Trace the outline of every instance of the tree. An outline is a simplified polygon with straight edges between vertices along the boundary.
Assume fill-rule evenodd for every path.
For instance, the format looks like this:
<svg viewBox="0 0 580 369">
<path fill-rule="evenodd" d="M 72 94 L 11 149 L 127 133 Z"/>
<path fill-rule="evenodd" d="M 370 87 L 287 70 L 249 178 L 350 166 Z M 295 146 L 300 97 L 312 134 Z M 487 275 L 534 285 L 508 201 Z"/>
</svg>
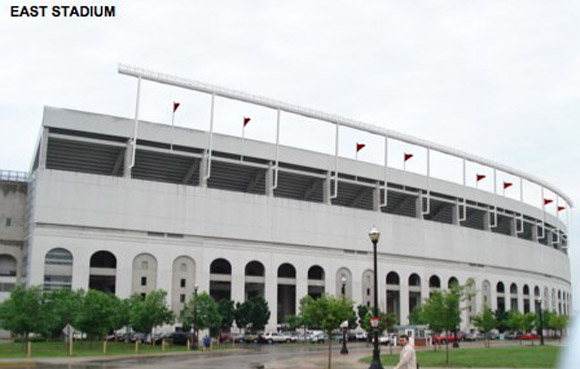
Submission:
<svg viewBox="0 0 580 369">
<path fill-rule="evenodd" d="M 472 321 L 475 327 L 477 327 L 480 332 L 484 334 L 485 338 L 485 345 L 488 349 L 490 347 L 489 332 L 497 326 L 497 321 L 495 316 L 492 310 L 486 306 L 481 314 L 476 315 L 472 317 Z"/>
<path fill-rule="evenodd" d="M 300 315 L 287 315 L 284 321 L 285 321 L 287 326 L 289 330 L 293 331 L 300 327 L 302 327 L 302 320 Z"/>
<path fill-rule="evenodd" d="M 64 327 L 68 324 L 75 326 L 79 316 L 83 302 L 84 295 L 84 291 L 80 290 L 74 291 L 67 289 L 59 289 L 45 292 L 43 296 L 44 302 L 44 310 L 46 315 L 47 329 L 47 333 L 49 337 L 55 338 L 60 336 Z"/>
<path fill-rule="evenodd" d="M 231 327 L 235 319 L 235 305 L 233 301 L 225 299 L 221 299 L 218 304 L 218 311 L 222 319 L 220 323 L 219 328 L 221 332 L 227 332 Z"/>
<path fill-rule="evenodd" d="M 359 304 L 356 309 L 357 310 L 358 322 L 359 326 L 363 327 L 363 322 L 366 318 L 369 311 L 371 311 L 371 309 L 369 306 L 361 304 Z"/>
<path fill-rule="evenodd" d="M 77 322 L 77 328 L 86 333 L 89 339 L 102 338 L 108 332 L 112 330 L 114 325 L 113 322 L 116 311 L 117 300 L 116 296 L 96 290 L 89 290 L 84 296 Z"/>
<path fill-rule="evenodd" d="M 24 348 L 31 332 L 46 332 L 47 326 L 47 321 L 43 305 L 42 292 L 39 287 L 31 287 L 27 289 L 17 286 L 11 293 L 9 298 L 0 304 L 0 327 L 22 337 L 23 346 Z"/>
<path fill-rule="evenodd" d="M 457 285 L 452 285 L 450 289 L 445 291 L 433 291 L 429 299 L 424 303 L 422 315 L 428 323 L 432 331 L 437 332 L 455 332 L 461 321 L 461 315 L 460 302 L 464 291 L 464 287 Z M 448 340 L 445 340 L 446 346 L 446 364 L 449 365 L 449 349 Z"/>
<path fill-rule="evenodd" d="M 118 300 L 117 303 L 115 315 L 113 317 L 113 328 L 115 331 L 125 327 L 125 332 L 128 333 L 129 331 L 129 327 L 131 324 L 131 305 L 132 301 L 131 298 L 125 298 L 127 299 Z M 126 342 L 129 343 L 129 335 L 125 334 Z"/>
<path fill-rule="evenodd" d="M 561 342 L 562 335 L 564 330 L 567 326 L 569 322 L 569 317 L 565 315 L 558 315 L 554 314 L 550 316 L 550 322 L 549 324 L 551 327 L 559 332 L 559 341 Z"/>
<path fill-rule="evenodd" d="M 250 310 L 248 320 L 252 330 L 255 331 L 264 329 L 270 318 L 271 314 L 269 309 L 268 302 L 264 298 L 260 296 L 256 296 L 249 299 L 250 306 Z"/>
<path fill-rule="evenodd" d="M 130 321 L 133 328 L 139 332 L 146 332 L 150 334 L 152 344 L 154 343 L 153 336 L 153 331 L 154 327 L 166 324 L 174 323 L 175 317 L 173 312 L 166 303 L 167 292 L 163 290 L 150 291 L 143 299 L 140 295 L 133 295 L 132 302 L 130 308 Z"/>
<path fill-rule="evenodd" d="M 242 302 L 244 303 L 237 302 L 235 306 L 234 317 L 236 325 L 239 329 L 243 329 L 244 331 L 247 329 L 249 322 L 249 316 L 251 309 L 251 305 L 248 301 Z"/>
<path fill-rule="evenodd" d="M 379 312 L 379 326 L 377 327 L 377 331 L 379 335 L 386 331 L 391 331 L 394 329 L 394 325 L 397 323 L 397 319 L 395 313 L 387 313 Z M 361 321 L 361 325 L 362 329 L 369 333 L 375 332 L 374 331 L 371 325 L 371 319 L 374 318 L 372 310 L 371 310 L 367 312 L 367 314 Z"/>
<path fill-rule="evenodd" d="M 423 314 L 423 309 L 422 305 L 418 304 L 414 307 L 414 308 L 412 312 L 408 315 L 409 320 L 409 324 L 414 325 L 424 325 L 428 324 Z"/>
<path fill-rule="evenodd" d="M 182 316 L 182 325 L 189 327 L 194 326 L 196 330 L 201 330 L 220 327 L 221 317 L 218 309 L 218 305 L 212 297 L 206 292 L 197 294 L 197 297 L 193 296 L 185 305 Z"/>
<path fill-rule="evenodd" d="M 509 329 L 507 325 L 508 314 L 506 311 L 497 309 L 494 314 L 497 323 L 496 328 L 498 329 L 499 333 L 503 333 L 507 330 Z"/>
<path fill-rule="evenodd" d="M 328 333 L 328 369 L 332 368 L 331 367 L 332 331 L 339 328 L 341 323 L 346 320 L 348 320 L 352 313 L 352 302 L 324 294 L 319 299 L 306 299 L 301 311 L 301 314 L 310 322 L 317 322 L 321 329 Z"/>
<path fill-rule="evenodd" d="M 507 324 L 508 329 L 512 331 L 515 331 L 518 336 L 520 335 L 524 328 L 524 318 L 523 314 L 518 311 L 514 310 L 513 310 L 508 313 Z M 522 345 L 522 341 L 520 337 L 519 343 Z"/>
<path fill-rule="evenodd" d="M 529 312 L 525 314 L 524 314 L 522 318 L 522 329 L 524 333 L 531 333 L 539 324 L 538 320 L 538 316 L 535 313 Z M 533 345 L 533 340 L 531 340 L 531 344 Z"/>
</svg>

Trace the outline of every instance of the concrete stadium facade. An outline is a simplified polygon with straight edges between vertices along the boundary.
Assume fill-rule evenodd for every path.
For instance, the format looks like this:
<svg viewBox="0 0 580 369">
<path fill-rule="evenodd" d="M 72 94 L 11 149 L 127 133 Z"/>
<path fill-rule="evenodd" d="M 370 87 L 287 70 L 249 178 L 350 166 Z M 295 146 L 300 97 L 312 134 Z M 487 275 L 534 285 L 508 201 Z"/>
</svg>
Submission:
<svg viewBox="0 0 580 369">
<path fill-rule="evenodd" d="M 140 121 L 134 167 L 130 167 L 134 121 L 111 116 L 46 107 L 39 143 L 29 177 L 25 180 L 2 180 L 3 205 L 0 247 L 1 282 L 9 284 L 42 285 L 46 288 L 94 288 L 116 293 L 120 298 L 161 288 L 168 291 L 171 307 L 178 313 L 192 294 L 194 285 L 216 297 L 240 301 L 257 294 L 265 296 L 272 313 L 268 328 L 273 329 L 297 311 L 300 297 L 326 293 L 351 299 L 357 304 L 372 304 L 372 247 L 367 234 L 373 225 L 382 232 L 378 247 L 379 309 L 396 313 L 404 325 L 410 312 L 435 289 L 447 289 L 451 283 L 473 281 L 474 297 L 465 303 L 462 328 L 468 328 L 470 314 L 480 313 L 485 305 L 506 310 L 537 311 L 539 296 L 545 308 L 564 314 L 570 313 L 571 292 L 566 223 L 529 204 L 470 187 L 370 163 L 338 158 L 338 192 L 333 193 L 334 156 L 299 149 L 272 144 L 213 133 L 211 164 L 207 152 L 207 132 Z M 383 200 L 385 171 L 388 178 L 386 207 Z M 271 184 L 277 168 L 277 187 Z"/>
</svg>

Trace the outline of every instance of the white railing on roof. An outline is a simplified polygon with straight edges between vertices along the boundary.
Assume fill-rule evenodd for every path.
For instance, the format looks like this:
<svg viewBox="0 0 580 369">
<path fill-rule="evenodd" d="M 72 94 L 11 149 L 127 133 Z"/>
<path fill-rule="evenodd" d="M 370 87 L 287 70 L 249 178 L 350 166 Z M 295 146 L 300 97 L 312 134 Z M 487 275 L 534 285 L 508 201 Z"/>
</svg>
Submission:
<svg viewBox="0 0 580 369">
<path fill-rule="evenodd" d="M 5 170 L 0 170 L 0 181 L 9 182 L 28 182 L 29 176 L 30 175 L 26 172 L 17 171 Z"/>
</svg>

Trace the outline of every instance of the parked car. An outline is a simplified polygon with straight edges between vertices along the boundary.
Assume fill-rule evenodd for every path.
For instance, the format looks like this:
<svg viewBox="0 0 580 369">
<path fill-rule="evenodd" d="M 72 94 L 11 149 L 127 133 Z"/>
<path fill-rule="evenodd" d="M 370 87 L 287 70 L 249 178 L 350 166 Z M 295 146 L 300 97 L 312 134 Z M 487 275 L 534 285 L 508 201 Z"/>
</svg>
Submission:
<svg viewBox="0 0 580 369">
<path fill-rule="evenodd" d="M 355 337 L 357 341 L 364 341 L 368 340 L 368 336 L 369 336 L 367 332 L 365 331 L 360 331 L 355 334 Z"/>
<path fill-rule="evenodd" d="M 518 336 L 517 332 L 506 332 L 505 335 L 505 339 L 513 340 L 518 338 Z"/>
<path fill-rule="evenodd" d="M 290 342 L 291 340 L 290 338 L 279 332 L 267 332 L 259 336 L 259 342 L 263 343 L 267 343 L 271 344 L 275 343 Z"/>
<path fill-rule="evenodd" d="M 382 345 L 387 345 L 391 344 L 392 341 L 393 343 L 394 335 L 391 333 L 389 333 L 385 331 L 379 337 L 379 344 Z"/>
<path fill-rule="evenodd" d="M 538 340 L 539 338 L 540 337 L 536 334 L 529 333 L 525 333 L 525 334 L 520 335 L 519 334 L 518 339 L 523 340 Z"/>
<path fill-rule="evenodd" d="M 299 337 L 299 333 L 294 331 L 290 331 L 286 332 L 282 332 L 290 341 L 288 342 L 296 343 L 294 342 L 298 342 Z"/>
<path fill-rule="evenodd" d="M 309 342 L 314 343 L 325 343 L 327 339 L 328 341 L 328 336 L 324 333 L 321 332 L 319 333 L 312 334 L 309 340 Z"/>
<path fill-rule="evenodd" d="M 437 335 L 433 337 L 433 343 L 440 344 L 452 343 L 460 340 L 460 336 L 458 334 L 457 338 L 455 335 Z"/>
<path fill-rule="evenodd" d="M 189 332 L 185 332 L 181 331 L 182 332 L 174 332 L 169 335 L 169 339 L 170 339 L 173 345 L 186 345 L 188 341 L 191 342 L 193 337 L 193 334 Z"/>
</svg>

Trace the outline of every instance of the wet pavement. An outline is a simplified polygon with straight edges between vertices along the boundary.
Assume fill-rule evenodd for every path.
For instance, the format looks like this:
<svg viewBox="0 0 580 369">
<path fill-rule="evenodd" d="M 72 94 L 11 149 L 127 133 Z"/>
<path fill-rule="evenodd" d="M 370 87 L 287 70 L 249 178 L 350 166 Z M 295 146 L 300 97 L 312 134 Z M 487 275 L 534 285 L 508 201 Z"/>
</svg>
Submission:
<svg viewBox="0 0 580 369">
<path fill-rule="evenodd" d="M 61 368 L 72 369 L 134 369 L 138 368 L 151 369 L 156 368 L 179 369 L 213 369 L 224 368 L 247 369 L 261 368 L 265 369 L 300 368 L 325 368 L 328 353 L 326 345 L 250 345 L 246 348 L 238 350 L 217 351 L 204 353 L 172 354 L 163 356 L 107 359 L 97 358 L 90 359 L 84 358 L 73 359 L 69 358 L 38 359 L 35 366 L 18 366 L 22 368 L 49 369 Z M 361 344 L 354 344 L 349 355 L 340 355 L 340 345 L 333 345 L 333 360 L 337 365 L 332 367 L 341 368 L 344 361 L 348 368 L 357 367 L 358 358 L 369 354 L 372 349 L 369 345 Z"/>
</svg>

